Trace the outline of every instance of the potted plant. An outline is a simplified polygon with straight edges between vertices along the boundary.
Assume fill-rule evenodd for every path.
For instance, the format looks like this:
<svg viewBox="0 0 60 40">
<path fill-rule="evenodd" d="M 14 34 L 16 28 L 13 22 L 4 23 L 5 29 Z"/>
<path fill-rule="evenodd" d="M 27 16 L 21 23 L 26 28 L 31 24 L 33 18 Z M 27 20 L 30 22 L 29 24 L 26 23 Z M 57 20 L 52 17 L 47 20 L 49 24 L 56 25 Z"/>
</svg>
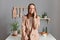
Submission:
<svg viewBox="0 0 60 40">
<path fill-rule="evenodd" d="M 47 18 L 47 13 L 45 11 L 43 15 L 42 13 L 42 18 Z"/>
<path fill-rule="evenodd" d="M 44 28 L 43 29 L 41 33 L 41 35 L 45 36 L 46 37 L 48 35 L 47 28 L 48 27 Z"/>
<path fill-rule="evenodd" d="M 42 18 L 48 18 L 47 13 L 45 11 L 43 15 L 42 13 Z M 46 19 L 48 25 L 48 23 L 49 19 Z"/>
<path fill-rule="evenodd" d="M 19 22 L 15 22 L 13 23 L 12 24 L 12 28 L 13 34 L 11 35 L 16 36 L 18 34 L 17 30 L 19 26 L 18 23 Z"/>
</svg>

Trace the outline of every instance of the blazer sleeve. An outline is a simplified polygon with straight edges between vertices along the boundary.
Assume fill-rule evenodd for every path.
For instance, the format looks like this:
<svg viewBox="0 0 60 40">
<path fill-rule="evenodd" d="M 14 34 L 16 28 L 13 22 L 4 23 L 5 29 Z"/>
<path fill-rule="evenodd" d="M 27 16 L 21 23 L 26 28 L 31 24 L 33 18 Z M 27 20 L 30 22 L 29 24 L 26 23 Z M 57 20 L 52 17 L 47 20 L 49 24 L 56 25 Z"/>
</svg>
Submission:
<svg viewBox="0 0 60 40">
<path fill-rule="evenodd" d="M 40 28 L 40 17 L 39 16 L 36 18 L 34 18 L 34 24 L 33 22 L 34 26 L 33 25 L 34 29 L 38 29 L 39 26 Z"/>
<path fill-rule="evenodd" d="M 24 15 L 22 18 L 22 34 L 25 38 L 26 34 L 25 29 L 26 25 L 25 27 L 26 17 Z"/>
</svg>

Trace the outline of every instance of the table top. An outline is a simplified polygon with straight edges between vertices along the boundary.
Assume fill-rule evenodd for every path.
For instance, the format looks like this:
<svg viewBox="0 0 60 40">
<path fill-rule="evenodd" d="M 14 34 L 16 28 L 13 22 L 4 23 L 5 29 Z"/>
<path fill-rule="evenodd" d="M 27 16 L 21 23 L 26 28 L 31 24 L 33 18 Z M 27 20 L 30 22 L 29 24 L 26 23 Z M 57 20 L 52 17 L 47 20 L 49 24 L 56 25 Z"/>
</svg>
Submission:
<svg viewBox="0 0 60 40">
<path fill-rule="evenodd" d="M 56 40 L 55 37 L 54 37 L 50 34 L 49 34 L 45 37 L 46 36 L 41 36 L 40 34 L 40 40 Z"/>
<path fill-rule="evenodd" d="M 50 34 L 49 33 L 46 37 L 41 35 L 40 34 L 40 39 L 38 40 L 57 40 Z M 21 40 L 21 35 L 20 34 L 16 36 L 9 35 L 5 40 Z"/>
</svg>

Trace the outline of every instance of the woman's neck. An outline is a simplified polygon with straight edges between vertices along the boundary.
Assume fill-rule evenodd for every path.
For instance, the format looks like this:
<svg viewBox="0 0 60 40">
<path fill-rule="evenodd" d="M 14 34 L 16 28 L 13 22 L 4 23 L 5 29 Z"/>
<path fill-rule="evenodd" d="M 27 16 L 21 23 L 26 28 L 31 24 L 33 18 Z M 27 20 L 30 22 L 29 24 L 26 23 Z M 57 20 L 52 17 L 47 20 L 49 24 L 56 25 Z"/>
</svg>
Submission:
<svg viewBox="0 0 60 40">
<path fill-rule="evenodd" d="M 33 15 L 32 14 L 28 14 L 29 17 L 33 17 Z"/>
</svg>

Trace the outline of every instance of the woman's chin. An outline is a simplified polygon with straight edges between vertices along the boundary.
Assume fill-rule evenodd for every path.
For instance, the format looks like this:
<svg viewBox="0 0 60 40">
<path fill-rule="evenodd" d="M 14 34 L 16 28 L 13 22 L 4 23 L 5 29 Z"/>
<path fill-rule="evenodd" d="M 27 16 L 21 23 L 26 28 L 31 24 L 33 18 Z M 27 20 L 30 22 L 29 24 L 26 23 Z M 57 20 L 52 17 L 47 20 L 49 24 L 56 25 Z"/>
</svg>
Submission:
<svg viewBox="0 0 60 40">
<path fill-rule="evenodd" d="M 29 12 L 32 14 L 33 14 L 33 11 Z"/>
</svg>

